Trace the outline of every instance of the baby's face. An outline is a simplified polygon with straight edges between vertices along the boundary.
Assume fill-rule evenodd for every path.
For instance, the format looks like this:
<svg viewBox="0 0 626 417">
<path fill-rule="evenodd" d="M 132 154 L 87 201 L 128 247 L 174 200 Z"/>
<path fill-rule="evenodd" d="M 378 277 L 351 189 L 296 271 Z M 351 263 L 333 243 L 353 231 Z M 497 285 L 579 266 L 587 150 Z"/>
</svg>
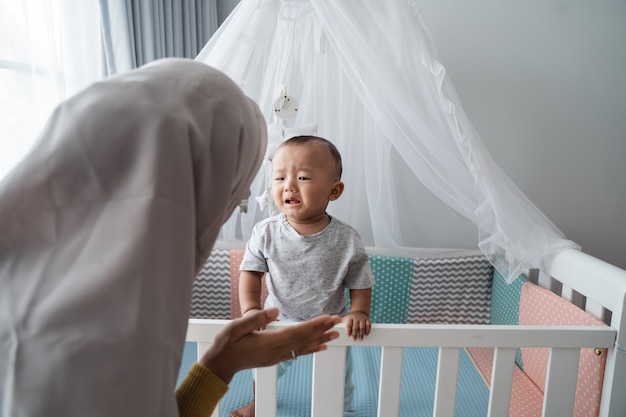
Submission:
<svg viewBox="0 0 626 417">
<path fill-rule="evenodd" d="M 320 217 L 325 215 L 326 208 L 333 195 L 333 190 L 338 181 L 334 162 L 326 146 L 319 143 L 308 143 L 287 145 L 279 147 L 273 158 L 272 165 L 273 172 L 272 193 L 275 204 L 288 218 L 303 223 L 319 221 Z"/>
</svg>

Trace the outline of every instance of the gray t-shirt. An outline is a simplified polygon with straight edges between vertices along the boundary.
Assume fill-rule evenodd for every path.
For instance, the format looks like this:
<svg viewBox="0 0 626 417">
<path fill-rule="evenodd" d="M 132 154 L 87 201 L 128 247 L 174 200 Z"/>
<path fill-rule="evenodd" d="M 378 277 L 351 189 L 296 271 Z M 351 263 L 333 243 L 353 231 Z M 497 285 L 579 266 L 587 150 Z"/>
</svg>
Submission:
<svg viewBox="0 0 626 417">
<path fill-rule="evenodd" d="M 277 307 L 280 311 L 279 321 L 303 321 L 325 314 L 345 315 L 348 313 L 344 289 L 362 289 L 371 288 L 375 282 L 365 250 L 359 235 L 355 229 L 333 217 L 325 229 L 313 235 L 300 235 L 289 224 L 283 213 L 259 222 L 253 229 L 251 237 L 247 244 L 240 270 L 267 272 L 266 281 L 269 293 L 264 308 Z"/>
</svg>

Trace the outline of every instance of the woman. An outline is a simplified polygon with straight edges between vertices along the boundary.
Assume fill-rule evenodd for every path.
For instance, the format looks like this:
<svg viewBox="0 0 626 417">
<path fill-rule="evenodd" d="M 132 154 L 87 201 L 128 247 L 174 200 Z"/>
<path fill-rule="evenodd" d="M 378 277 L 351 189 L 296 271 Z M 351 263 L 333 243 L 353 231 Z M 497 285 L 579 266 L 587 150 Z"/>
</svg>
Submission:
<svg viewBox="0 0 626 417">
<path fill-rule="evenodd" d="M 57 106 L 35 147 L 0 184 L 0 416 L 174 416 L 178 414 L 174 391 L 188 319 L 194 278 L 211 250 L 221 226 L 244 196 L 259 166 L 266 144 L 265 124 L 257 106 L 226 76 L 200 62 L 169 58 L 95 84 Z M 337 333 L 328 330 L 339 320 L 329 316 L 289 333 L 270 333 L 263 335 L 253 330 L 258 323 L 274 319 L 276 312 L 267 311 L 246 322 L 233 322 L 203 359 L 205 365 L 223 364 L 213 373 L 225 380 L 239 369 L 277 362 L 291 357 L 291 350 L 301 355 L 319 350 Z M 232 357 L 233 348 L 249 355 L 243 362 Z"/>
</svg>

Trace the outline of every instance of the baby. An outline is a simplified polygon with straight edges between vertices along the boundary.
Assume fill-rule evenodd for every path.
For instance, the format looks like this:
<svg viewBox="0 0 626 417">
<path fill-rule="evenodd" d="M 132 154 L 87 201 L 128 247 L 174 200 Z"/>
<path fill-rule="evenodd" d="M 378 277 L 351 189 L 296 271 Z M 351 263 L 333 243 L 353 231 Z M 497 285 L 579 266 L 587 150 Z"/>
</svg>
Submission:
<svg viewBox="0 0 626 417">
<path fill-rule="evenodd" d="M 329 202 L 337 200 L 343 192 L 345 183 L 341 182 L 342 166 L 341 157 L 335 146 L 328 140 L 314 136 L 299 136 L 287 140 L 278 147 L 272 160 L 272 195 L 275 205 L 282 213 L 259 222 L 254 228 L 240 267 L 239 297 L 243 315 L 262 309 L 261 300 L 261 279 L 266 273 L 268 293 L 264 308 L 278 307 L 280 311 L 278 320 L 300 322 L 323 314 L 342 315 L 348 335 L 357 341 L 369 334 L 371 327 L 369 316 L 374 279 L 363 244 L 356 229 L 325 213 Z M 346 360 L 345 401 L 344 415 L 354 415 L 352 403 L 351 356 L 348 348 Z M 254 400 L 247 405 L 232 412 L 231 417 L 254 417 Z M 290 362 L 279 363 L 278 375 L 283 374 Z M 350 307 L 348 311 L 345 288 L 349 289 Z"/>
</svg>

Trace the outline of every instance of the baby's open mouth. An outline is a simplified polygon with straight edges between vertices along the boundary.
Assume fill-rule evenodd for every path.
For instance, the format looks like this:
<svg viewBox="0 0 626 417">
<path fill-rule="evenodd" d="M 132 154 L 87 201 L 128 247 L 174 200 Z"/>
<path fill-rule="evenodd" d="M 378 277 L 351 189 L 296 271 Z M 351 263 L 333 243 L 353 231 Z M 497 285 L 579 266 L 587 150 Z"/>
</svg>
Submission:
<svg viewBox="0 0 626 417">
<path fill-rule="evenodd" d="M 300 203 L 300 201 L 296 199 L 286 199 L 285 202 L 287 204 L 296 204 Z"/>
</svg>

